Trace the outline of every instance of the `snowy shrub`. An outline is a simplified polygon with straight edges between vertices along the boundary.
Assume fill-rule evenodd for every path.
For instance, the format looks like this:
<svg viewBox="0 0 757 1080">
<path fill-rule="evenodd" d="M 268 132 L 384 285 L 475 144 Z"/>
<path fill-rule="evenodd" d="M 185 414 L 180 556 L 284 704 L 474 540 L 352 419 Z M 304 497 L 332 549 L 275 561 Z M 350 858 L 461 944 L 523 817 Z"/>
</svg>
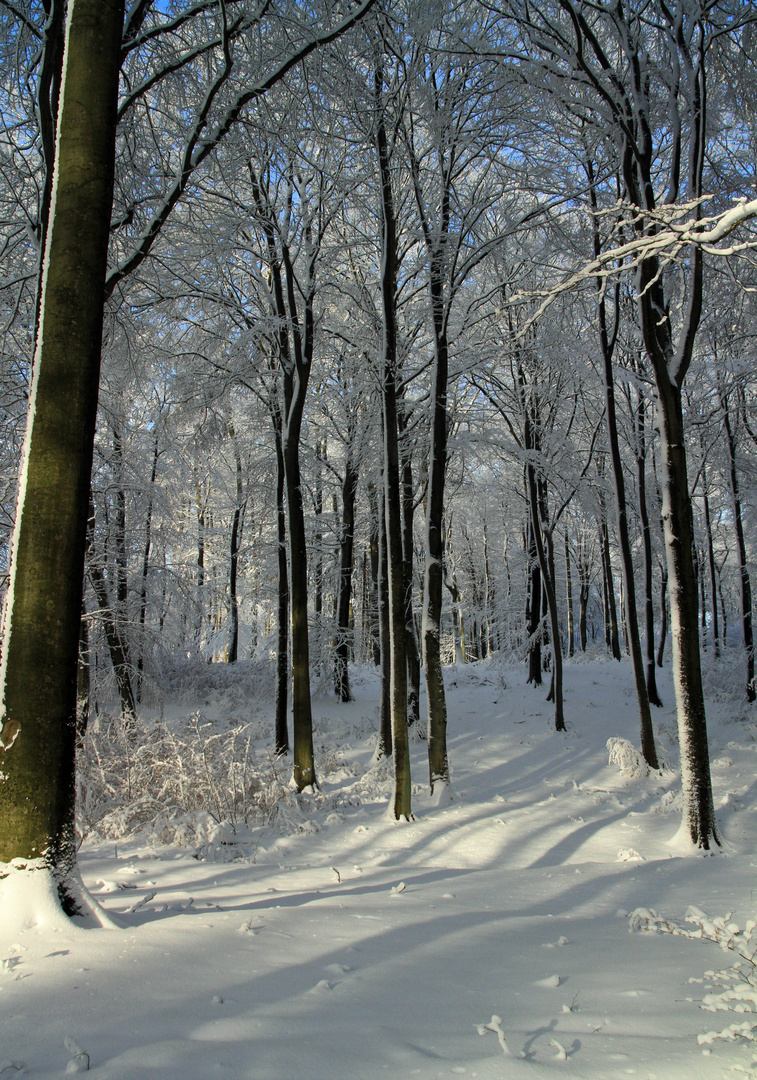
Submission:
<svg viewBox="0 0 757 1080">
<path fill-rule="evenodd" d="M 637 749 L 626 739 L 619 737 L 612 737 L 607 740 L 606 746 L 609 753 L 609 764 L 617 766 L 623 776 L 633 778 L 643 777 L 649 775 L 649 767 Z"/>
<path fill-rule="evenodd" d="M 638 908 L 629 915 L 631 931 L 649 930 L 709 942 L 736 957 L 730 965 L 719 970 L 706 970 L 702 979 L 693 979 L 689 982 L 708 983 L 707 988 L 715 991 L 704 995 L 699 1008 L 712 1013 L 729 1012 L 748 1018 L 730 1023 L 721 1029 L 708 1031 L 697 1036 L 699 1046 L 707 1046 L 717 1041 L 743 1041 L 755 1044 L 754 1058 L 749 1066 L 735 1066 L 736 1070 L 757 1080 L 757 921 L 748 919 L 743 930 L 731 920 L 731 914 L 712 919 L 693 905 L 686 911 L 685 920 L 693 928 L 662 918 L 654 909 Z"/>
<path fill-rule="evenodd" d="M 102 835 L 117 838 L 155 824 L 165 833 L 168 822 L 194 812 L 205 811 L 217 824 L 228 823 L 233 827 L 256 820 L 265 804 L 264 774 L 270 763 L 263 767 L 252 755 L 250 724 L 219 730 L 198 712 L 168 727 L 164 722 L 148 725 L 139 719 L 127 722 L 113 716 L 92 727 L 78 753 L 78 809 L 80 835 L 95 831 Z"/>
</svg>

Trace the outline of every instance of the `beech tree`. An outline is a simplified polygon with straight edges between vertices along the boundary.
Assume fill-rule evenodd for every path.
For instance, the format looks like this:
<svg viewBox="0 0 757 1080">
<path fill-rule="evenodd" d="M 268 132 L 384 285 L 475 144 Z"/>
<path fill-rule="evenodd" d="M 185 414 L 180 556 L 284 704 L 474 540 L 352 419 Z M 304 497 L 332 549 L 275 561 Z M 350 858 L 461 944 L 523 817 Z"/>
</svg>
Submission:
<svg viewBox="0 0 757 1080">
<path fill-rule="evenodd" d="M 66 908 L 75 910 L 74 749 L 76 730 L 76 678 L 84 555 L 101 352 L 104 289 L 113 185 L 116 116 L 123 12 L 123 0 L 76 0 L 69 6 L 49 224 L 46 236 L 39 325 L 11 558 L 11 579 L 4 609 L 0 691 L 2 695 L 3 798 L 0 802 L 0 860 L 19 859 L 45 865 L 53 874 Z"/>
</svg>

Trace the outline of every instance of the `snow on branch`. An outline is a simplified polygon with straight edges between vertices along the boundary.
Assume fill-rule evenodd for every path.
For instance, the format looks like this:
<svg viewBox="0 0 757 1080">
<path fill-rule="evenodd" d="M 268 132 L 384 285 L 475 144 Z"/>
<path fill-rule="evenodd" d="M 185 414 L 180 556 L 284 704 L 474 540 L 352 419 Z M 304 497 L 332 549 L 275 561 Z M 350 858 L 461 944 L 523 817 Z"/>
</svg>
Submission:
<svg viewBox="0 0 757 1080">
<path fill-rule="evenodd" d="M 519 338 L 525 337 L 557 298 L 590 280 L 607 279 L 637 268 L 650 260 L 659 264 L 675 260 L 683 249 L 696 245 L 708 254 L 722 258 L 757 249 L 757 237 L 723 246 L 722 242 L 740 226 L 757 216 L 757 199 L 747 200 L 744 196 L 725 211 L 704 217 L 700 216 L 701 205 L 713 196 L 704 196 L 699 199 L 646 211 L 620 200 L 612 208 L 596 212 L 598 217 L 615 219 L 614 231 L 621 234 L 630 227 L 634 232 L 633 238 L 606 249 L 593 259 L 546 289 L 521 291 L 510 296 L 507 302 L 508 308 L 537 300 L 539 304 L 516 333 Z M 657 277 L 660 271 L 659 266 L 653 277 Z"/>
</svg>

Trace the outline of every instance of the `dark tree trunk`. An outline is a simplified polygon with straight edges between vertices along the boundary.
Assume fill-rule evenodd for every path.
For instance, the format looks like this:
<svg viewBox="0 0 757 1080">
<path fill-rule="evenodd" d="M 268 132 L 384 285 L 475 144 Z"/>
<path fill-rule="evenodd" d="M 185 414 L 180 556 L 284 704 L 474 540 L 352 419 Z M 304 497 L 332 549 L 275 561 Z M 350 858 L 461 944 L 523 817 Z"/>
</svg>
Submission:
<svg viewBox="0 0 757 1080">
<path fill-rule="evenodd" d="M 369 550 L 371 574 L 370 583 L 370 632 L 373 661 L 375 666 L 379 666 L 381 662 L 379 619 L 379 530 L 380 502 L 374 485 L 370 482 L 368 489 L 370 515 Z"/>
<path fill-rule="evenodd" d="M 526 599 L 526 629 L 528 637 L 527 649 L 529 674 L 527 682 L 536 686 L 542 685 L 542 645 L 541 615 L 543 590 L 541 568 L 535 536 L 535 522 L 531 506 L 528 474 L 526 474 L 526 491 L 529 509 L 527 532 L 528 540 L 528 574 L 529 578 Z"/>
<path fill-rule="evenodd" d="M 642 390 L 639 388 L 636 414 L 637 428 L 637 475 L 638 497 L 642 532 L 645 598 L 645 641 L 646 663 L 646 685 L 650 704 L 660 708 L 663 704 L 656 683 L 654 621 L 653 573 L 651 532 L 647 503 L 646 486 L 646 407 Z"/>
<path fill-rule="evenodd" d="M 289 636 L 289 581 L 287 551 L 285 475 L 280 412 L 276 401 L 272 410 L 277 468 L 276 477 L 277 549 L 277 647 L 275 701 L 275 751 L 277 756 L 288 754 L 290 749 L 288 730 Z"/>
<path fill-rule="evenodd" d="M 737 473 L 735 437 L 731 423 L 727 397 L 720 389 L 721 405 L 728 452 L 729 476 L 739 563 L 740 594 L 742 618 L 742 631 L 747 662 L 746 695 L 748 701 L 753 702 L 757 696 L 757 689 L 755 685 L 755 666 L 753 632 L 751 585 L 747 562 L 741 503 Z"/>
<path fill-rule="evenodd" d="M 414 727 L 419 719 L 420 693 L 420 659 L 415 631 L 413 605 L 413 514 L 414 510 L 411 450 L 406 446 L 402 455 L 402 514 L 404 577 L 406 639 L 406 646 L 408 677 L 408 724 Z M 406 417 L 404 409 L 399 409 L 398 416 L 402 435 L 406 433 Z"/>
<path fill-rule="evenodd" d="M 606 639 L 609 631 L 609 645 L 612 657 L 617 660 L 621 660 L 621 653 L 618 628 L 617 609 L 614 587 L 614 581 L 609 542 L 609 532 L 604 498 L 600 492 L 599 496 L 600 518 L 600 546 L 604 583 L 607 615 L 609 622 L 606 626 Z"/>
<path fill-rule="evenodd" d="M 234 443 L 234 450 L 236 470 L 236 496 L 232 522 L 230 542 L 229 594 L 230 606 L 230 626 L 227 659 L 227 663 L 236 663 L 238 659 L 239 629 L 239 610 L 237 586 L 238 562 L 246 501 L 244 497 L 244 490 L 241 457 L 233 428 L 230 428 L 230 435 Z"/>
<path fill-rule="evenodd" d="M 137 696 L 141 701 L 144 665 L 146 649 L 145 630 L 147 603 L 147 592 L 151 547 L 151 538 L 153 503 L 153 495 L 156 479 L 159 454 L 159 435 L 156 427 L 150 483 L 150 489 L 145 526 L 145 542 L 143 554 L 140 593 L 139 616 L 139 644 Z"/>
<path fill-rule="evenodd" d="M 397 237 L 389 158 L 389 148 L 382 107 L 383 75 L 377 63 L 374 79 L 374 87 L 379 113 L 376 136 L 376 149 L 381 185 L 382 254 L 381 281 L 383 341 L 382 404 L 383 426 L 383 486 L 388 566 L 390 631 L 392 748 L 394 767 L 393 813 L 396 819 L 411 819 L 411 786 L 407 712 L 407 678 L 405 572 L 402 545 L 402 508 L 401 504 L 397 378 L 398 359 L 396 313 Z"/>
<path fill-rule="evenodd" d="M 613 368 L 613 355 L 620 322 L 620 284 L 616 283 L 614 290 L 614 329 L 608 325 L 607 306 L 605 299 L 605 283 L 600 277 L 596 282 L 598 326 L 603 365 L 606 425 L 614 483 L 618 539 L 620 548 L 624 587 L 626 643 L 631 656 L 639 717 L 641 750 L 645 761 L 654 771 L 659 769 L 643 662 L 638 622 L 634 573 L 627 515 L 625 483 L 618 433 Z M 590 158 L 587 165 L 592 212 L 593 252 L 595 260 L 599 258 L 601 251 L 594 170 Z M 614 602 L 607 526 L 603 515 L 603 560 L 606 564 L 608 595 L 614 620 Z M 613 655 L 616 656 L 617 624 L 613 622 Z"/>
<path fill-rule="evenodd" d="M 381 653 L 380 714 L 379 739 L 377 749 L 377 758 L 390 757 L 392 753 L 392 728 L 391 659 L 388 559 L 386 531 L 386 518 L 384 510 L 383 484 L 378 499 L 379 518 L 378 523 L 379 574 L 377 588 L 379 635 Z"/>
<path fill-rule="evenodd" d="M 349 677 L 350 633 L 350 612 L 354 555 L 354 535 L 355 503 L 358 480 L 358 469 L 348 455 L 342 487 L 342 518 L 339 547 L 340 555 L 336 619 L 336 640 L 334 654 L 334 686 L 337 700 L 344 703 L 351 700 Z"/>
<path fill-rule="evenodd" d="M 97 602 L 116 681 L 122 713 L 127 720 L 134 720 L 136 713 L 136 697 L 131 675 L 131 660 L 127 640 L 122 636 L 120 623 L 117 619 L 102 567 L 94 552 L 94 535 L 95 525 L 94 506 L 90 499 L 86 543 L 86 552 L 89 576 Z"/>
<path fill-rule="evenodd" d="M 0 802 L 0 861 L 42 859 L 55 875 L 61 895 L 70 909 L 75 861 L 74 784 L 77 696 L 77 668 L 90 483 L 100 369 L 104 288 L 112 198 L 117 91 L 124 4 L 118 0 L 79 0 L 70 9 L 64 63 L 65 81 L 56 145 L 56 164 L 42 287 L 41 321 L 33 367 L 24 457 L 26 464 L 19 489 L 3 635 L 0 699 L 4 702 L 0 738 L 3 748 L 3 796 Z"/>
<path fill-rule="evenodd" d="M 708 567 L 710 583 L 710 600 L 712 619 L 714 654 L 717 659 L 720 655 L 720 645 L 717 588 L 717 577 L 714 550 L 713 536 L 709 498 L 709 490 L 706 465 L 703 465 L 702 475 L 703 483 L 703 498 L 706 538 L 707 538 Z"/>
<path fill-rule="evenodd" d="M 575 637 L 572 583 L 571 565 L 569 545 L 567 531 L 564 533 L 564 546 L 566 570 L 566 589 L 567 595 L 568 655 L 571 659 L 574 655 Z"/>
</svg>

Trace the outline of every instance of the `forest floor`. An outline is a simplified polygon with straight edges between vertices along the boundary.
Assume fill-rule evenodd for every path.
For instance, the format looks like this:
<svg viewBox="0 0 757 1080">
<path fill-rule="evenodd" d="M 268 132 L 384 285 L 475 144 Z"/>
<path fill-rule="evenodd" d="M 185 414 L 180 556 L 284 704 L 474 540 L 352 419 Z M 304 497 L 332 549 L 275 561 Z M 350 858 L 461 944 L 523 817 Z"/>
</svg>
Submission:
<svg viewBox="0 0 757 1080">
<path fill-rule="evenodd" d="M 626 774 L 608 760 L 608 738 L 638 739 L 630 666 L 594 659 L 565 666 L 567 734 L 554 733 L 545 688 L 528 687 L 522 669 L 483 663 L 447 670 L 453 800 L 434 802 L 426 793 L 425 743 L 412 741 L 415 821 L 397 824 L 386 815 L 391 784 L 386 765 L 372 765 L 379 681 L 373 672 L 354 673 L 355 702 L 339 706 L 324 692 L 315 696 L 321 792 L 297 797 L 282 787 L 264 828 L 218 828 L 204 814 L 160 843 L 156 830 L 106 839 L 92 832 L 79 851 L 84 883 L 121 929 L 76 926 L 43 904 L 25 910 L 0 889 L 0 1077 L 55 1077 L 86 1069 L 103 1080 L 372 1080 L 383 1078 L 533 1080 L 563 1076 L 593 1080 L 704 1080 L 752 1073 L 752 1043 L 706 1039 L 746 1016 L 702 1010 L 703 997 L 723 990 L 716 972 L 737 959 L 708 941 L 632 929 L 650 908 L 681 927 L 691 904 L 711 917 L 730 916 L 741 927 L 757 914 L 757 723 L 757 715 L 709 684 L 708 717 L 715 798 L 724 847 L 714 858 L 691 854 L 676 838 L 681 814 L 673 690 L 665 674 L 660 684 L 665 706 L 654 715 L 665 771 L 647 776 L 627 757 Z M 221 672 L 218 686 L 196 700 L 165 703 L 165 724 L 193 707 L 220 726 L 248 715 L 270 723 L 271 705 L 224 690 Z M 757 994 L 746 982 L 739 997 L 752 1010 Z"/>
</svg>

